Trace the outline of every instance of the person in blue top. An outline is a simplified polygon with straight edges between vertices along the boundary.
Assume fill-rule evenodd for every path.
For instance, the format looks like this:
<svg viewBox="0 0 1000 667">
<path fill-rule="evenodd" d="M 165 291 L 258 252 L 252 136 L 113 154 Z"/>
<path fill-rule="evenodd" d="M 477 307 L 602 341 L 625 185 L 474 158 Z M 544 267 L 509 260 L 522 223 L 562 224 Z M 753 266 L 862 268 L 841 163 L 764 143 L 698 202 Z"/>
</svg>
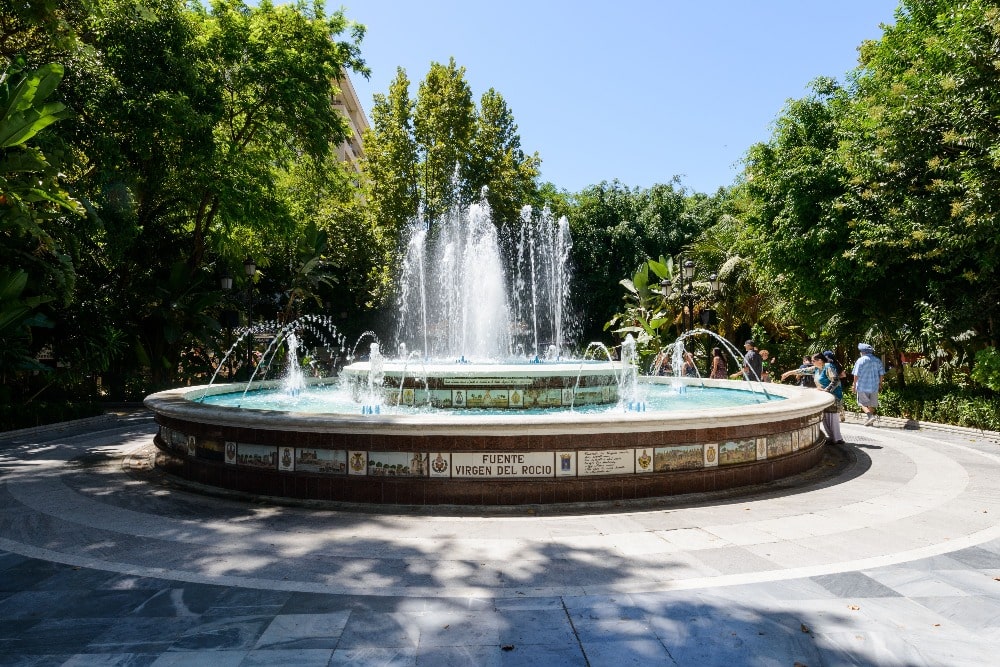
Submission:
<svg viewBox="0 0 1000 667">
<path fill-rule="evenodd" d="M 836 365 L 830 362 L 824 354 L 818 353 L 812 357 L 815 369 L 814 376 L 816 387 L 819 391 L 824 391 L 833 395 L 835 399 L 834 404 L 826 409 L 823 414 L 823 427 L 826 432 L 830 442 L 838 444 L 844 444 L 841 434 L 839 413 L 843 400 L 843 389 L 840 380 L 840 372 Z"/>
<path fill-rule="evenodd" d="M 882 362 L 874 353 L 872 346 L 866 343 L 860 343 L 858 347 L 860 355 L 854 366 L 853 373 L 853 388 L 858 402 L 866 416 L 865 426 L 871 426 L 877 419 L 878 396 L 885 373 L 885 369 Z"/>
</svg>

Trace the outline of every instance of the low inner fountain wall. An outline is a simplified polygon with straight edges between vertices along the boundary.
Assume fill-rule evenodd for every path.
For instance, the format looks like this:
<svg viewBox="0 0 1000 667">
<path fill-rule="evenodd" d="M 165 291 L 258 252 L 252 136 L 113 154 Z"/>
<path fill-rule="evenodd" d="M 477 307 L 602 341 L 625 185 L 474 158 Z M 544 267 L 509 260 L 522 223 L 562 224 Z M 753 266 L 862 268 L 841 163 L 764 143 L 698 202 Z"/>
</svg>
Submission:
<svg viewBox="0 0 1000 667">
<path fill-rule="evenodd" d="M 382 415 L 374 418 L 342 415 L 315 415 L 222 408 L 194 403 L 183 396 L 198 395 L 198 389 L 149 397 L 160 428 L 155 441 L 161 452 L 159 464 L 180 477 L 240 492 L 303 499 L 372 503 L 493 505 L 618 500 L 719 490 L 768 482 L 806 471 L 822 459 L 824 438 L 818 428 L 823 408 L 831 402 L 827 394 L 777 386 L 769 389 L 787 399 L 746 407 L 651 416 L 647 413 L 565 414 L 491 417 Z M 734 386 L 726 381 L 705 381 L 705 385 Z"/>
</svg>

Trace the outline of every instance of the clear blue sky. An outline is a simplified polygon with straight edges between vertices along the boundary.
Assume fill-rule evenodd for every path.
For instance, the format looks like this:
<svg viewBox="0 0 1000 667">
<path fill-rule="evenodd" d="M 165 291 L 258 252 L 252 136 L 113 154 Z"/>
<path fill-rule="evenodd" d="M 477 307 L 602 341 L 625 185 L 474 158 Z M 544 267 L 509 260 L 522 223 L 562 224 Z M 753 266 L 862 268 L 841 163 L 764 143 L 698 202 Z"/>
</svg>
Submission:
<svg viewBox="0 0 1000 667">
<path fill-rule="evenodd" d="M 367 114 L 374 94 L 387 92 L 398 66 L 407 70 L 413 98 L 432 61 L 446 64 L 451 56 L 464 68 L 476 102 L 492 86 L 504 97 L 516 120 L 525 152 L 539 152 L 543 179 L 571 192 L 614 178 L 632 187 L 647 187 L 680 176 L 683 185 L 694 191 L 711 192 L 734 181 L 747 147 L 769 138 L 772 124 L 788 100 L 805 96 L 809 81 L 821 75 L 843 79 L 857 64 L 857 46 L 881 35 L 880 23 L 892 23 L 897 0 L 729 0 L 619 0 L 615 2 L 548 0 L 485 2 L 478 0 L 344 0 L 346 15 L 368 27 L 361 51 L 372 72 L 370 80 L 351 77 Z"/>
</svg>

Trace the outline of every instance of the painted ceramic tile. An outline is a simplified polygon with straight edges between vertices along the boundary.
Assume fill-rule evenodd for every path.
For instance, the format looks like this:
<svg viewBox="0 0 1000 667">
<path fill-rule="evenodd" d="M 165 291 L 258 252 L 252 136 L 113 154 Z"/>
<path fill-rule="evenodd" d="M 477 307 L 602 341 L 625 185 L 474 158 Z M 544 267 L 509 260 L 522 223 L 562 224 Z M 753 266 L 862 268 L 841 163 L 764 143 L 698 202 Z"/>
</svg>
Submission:
<svg viewBox="0 0 1000 667">
<path fill-rule="evenodd" d="M 217 440 L 205 438 L 199 438 L 196 444 L 196 455 L 198 458 L 210 461 L 223 461 L 225 454 L 225 446 L 223 442 Z"/>
<path fill-rule="evenodd" d="M 451 407 L 458 408 L 463 408 L 467 406 L 466 399 L 466 390 L 451 390 Z"/>
<path fill-rule="evenodd" d="M 600 403 L 603 398 L 603 392 L 600 387 L 585 387 L 577 390 L 576 393 L 575 405 L 583 405 Z"/>
<path fill-rule="evenodd" d="M 757 437 L 756 440 L 756 456 L 757 460 L 765 460 L 767 457 L 767 437 Z"/>
<path fill-rule="evenodd" d="M 367 463 L 368 475 L 373 476 L 406 477 L 427 476 L 427 454 L 414 452 L 369 452 Z"/>
<path fill-rule="evenodd" d="M 312 448 L 296 448 L 294 465 L 296 470 L 300 471 L 333 474 L 345 474 L 347 470 L 347 452 L 343 450 L 332 450 Z"/>
<path fill-rule="evenodd" d="M 635 460 L 635 469 L 636 473 L 642 473 L 653 472 L 653 455 L 654 450 L 651 448 L 640 448 L 635 450 L 636 457 Z"/>
<path fill-rule="evenodd" d="M 410 387 L 404 387 L 401 393 L 401 398 L 400 402 L 401 404 L 410 406 L 414 405 L 415 396 L 415 392 L 414 388 Z"/>
<path fill-rule="evenodd" d="M 717 443 L 707 443 L 703 445 L 704 451 L 704 467 L 713 467 L 718 466 L 719 462 L 718 445 Z"/>
<path fill-rule="evenodd" d="M 509 408 L 517 408 L 524 407 L 524 401 L 525 395 L 524 390 L 518 389 L 509 390 L 508 399 Z"/>
<path fill-rule="evenodd" d="M 567 477 L 576 475 L 576 452 L 555 452 L 556 470 L 556 477 Z"/>
<path fill-rule="evenodd" d="M 294 471 L 295 469 L 294 465 L 295 459 L 293 447 L 284 446 L 279 447 L 278 462 L 278 469 L 281 471 Z"/>
<path fill-rule="evenodd" d="M 350 451 L 348 455 L 348 474 L 353 475 L 365 475 L 367 472 L 367 452 L 361 451 Z"/>
<path fill-rule="evenodd" d="M 720 465 L 725 465 L 749 462 L 756 460 L 757 452 L 757 448 L 755 439 L 751 439 L 728 441 L 719 444 L 719 461 Z"/>
<path fill-rule="evenodd" d="M 553 477 L 555 473 L 552 452 L 456 452 L 451 455 L 452 478 L 514 478 Z"/>
<path fill-rule="evenodd" d="M 225 442 L 225 463 L 233 465 L 237 464 L 237 446 L 236 442 L 230 441 Z"/>
<path fill-rule="evenodd" d="M 186 443 L 186 452 L 188 456 L 192 457 L 196 457 L 197 440 L 195 436 L 187 436 Z"/>
<path fill-rule="evenodd" d="M 586 450 L 578 453 L 578 472 L 579 476 L 611 474 L 635 473 L 635 450 L 631 449 L 621 450 Z"/>
<path fill-rule="evenodd" d="M 273 446 L 239 443 L 237 450 L 237 460 L 239 465 L 249 467 L 267 469 L 277 469 L 278 456 L 277 447 Z"/>
<path fill-rule="evenodd" d="M 428 458 L 429 460 L 429 473 L 430 477 L 451 477 L 451 453 L 431 453 Z"/>
<path fill-rule="evenodd" d="M 657 447 L 654 451 L 654 470 L 659 471 L 665 471 L 685 469 L 695 469 L 703 467 L 705 455 L 702 444 L 690 444 L 688 445 L 673 445 L 665 447 Z"/>
<path fill-rule="evenodd" d="M 767 437 L 768 458 L 786 455 L 792 452 L 791 435 L 790 431 L 785 433 L 773 434 Z"/>
<path fill-rule="evenodd" d="M 561 405 L 566 406 L 570 406 L 574 404 L 574 392 L 573 388 L 565 388 L 561 390 Z"/>
</svg>

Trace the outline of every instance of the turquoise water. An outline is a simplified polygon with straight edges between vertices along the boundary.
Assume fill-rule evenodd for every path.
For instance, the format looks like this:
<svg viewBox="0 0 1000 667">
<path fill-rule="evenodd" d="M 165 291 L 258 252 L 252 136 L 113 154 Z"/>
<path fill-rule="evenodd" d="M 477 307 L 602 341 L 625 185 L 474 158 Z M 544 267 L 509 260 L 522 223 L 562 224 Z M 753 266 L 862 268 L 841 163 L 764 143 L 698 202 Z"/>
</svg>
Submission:
<svg viewBox="0 0 1000 667">
<path fill-rule="evenodd" d="M 365 407 L 352 399 L 350 393 L 337 385 L 307 387 L 294 397 L 278 389 L 251 391 L 244 396 L 242 392 L 222 394 L 206 397 L 202 402 L 206 404 L 260 410 L 272 410 L 320 414 L 338 414 L 361 415 Z M 744 406 L 767 402 L 768 398 L 761 393 L 743 390 L 690 386 L 678 388 L 667 385 L 639 385 L 645 412 L 667 412 L 685 410 Z M 461 415 L 539 415 L 568 412 L 569 407 L 553 408 L 510 409 L 484 408 L 445 409 L 425 405 L 413 407 L 409 406 L 379 405 L 379 414 L 416 415 L 442 414 Z M 619 404 L 574 406 L 573 411 L 582 414 L 621 413 L 626 411 L 626 407 Z M 783 397 L 771 395 L 770 400 L 783 400 Z"/>
</svg>

